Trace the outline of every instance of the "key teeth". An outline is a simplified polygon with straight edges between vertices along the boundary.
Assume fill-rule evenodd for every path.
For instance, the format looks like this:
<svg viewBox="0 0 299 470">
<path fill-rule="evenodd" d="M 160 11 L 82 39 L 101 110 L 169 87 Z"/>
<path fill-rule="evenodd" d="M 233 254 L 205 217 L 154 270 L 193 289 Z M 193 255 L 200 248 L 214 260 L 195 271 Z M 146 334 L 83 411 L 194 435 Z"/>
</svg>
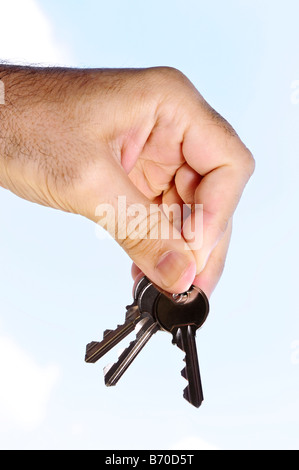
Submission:
<svg viewBox="0 0 299 470">
<path fill-rule="evenodd" d="M 97 344 L 98 343 L 94 341 L 89 343 L 88 343 L 86 347 L 86 352 L 88 352 L 93 346 Z"/>
<path fill-rule="evenodd" d="M 133 304 L 126 306 L 126 320 L 129 320 L 131 316 L 135 316 L 136 315 L 136 311 L 139 311 L 137 306 L 134 302 Z"/>
<path fill-rule="evenodd" d="M 122 355 L 130 351 L 134 345 L 135 341 L 136 343 L 136 338 L 135 340 L 132 340 L 127 347 L 118 351 L 118 357 L 116 362 L 108 365 L 104 368 L 104 376 L 106 376 L 110 369 L 117 364 L 120 360 Z M 140 330 L 144 324 L 144 321 L 141 320 L 137 325 L 136 329 L 138 329 L 136 336 L 137 339 L 138 335 L 138 334 Z"/>
<path fill-rule="evenodd" d="M 188 380 L 187 371 L 185 367 L 181 372 L 181 376 L 185 379 Z"/>
<path fill-rule="evenodd" d="M 126 320 L 124 321 L 129 321 L 131 316 L 135 314 L 136 308 L 136 307 L 134 303 L 131 305 L 126 306 Z M 103 334 L 103 339 L 105 339 L 109 334 L 113 333 L 116 329 L 121 328 L 124 325 L 119 325 L 119 323 L 115 329 L 106 329 Z"/>
<path fill-rule="evenodd" d="M 113 366 L 115 364 L 112 363 L 108 364 L 108 365 L 104 367 L 103 372 L 104 372 L 104 376 L 106 376 L 106 375 Z"/>
<path fill-rule="evenodd" d="M 107 366 L 104 370 L 104 378 L 106 386 L 112 386 L 116 384 L 135 358 L 148 341 L 153 334 L 157 331 L 157 323 L 153 320 L 151 316 L 145 315 L 137 324 L 135 328 L 136 332 L 136 338 L 130 342 L 127 348 L 121 351 L 117 361 L 112 364 Z M 138 346 L 137 341 L 139 341 L 142 340 Z"/>
<path fill-rule="evenodd" d="M 104 368 L 104 377 L 105 385 L 108 387 L 116 385 L 116 383 L 119 381 L 114 381 L 113 376 L 113 374 L 111 375 L 112 374 L 109 375 L 110 370 L 118 364 L 121 359 L 121 358 L 124 353 L 128 353 L 132 348 L 134 344 L 135 341 L 134 340 L 129 343 L 128 347 L 118 352 L 118 357 L 117 361 L 108 365 Z"/>
<path fill-rule="evenodd" d="M 173 332 L 173 344 L 175 345 L 185 353 L 183 360 L 186 365 L 181 372 L 182 377 L 187 380 L 188 384 L 184 390 L 183 395 L 184 399 L 192 405 L 198 409 L 201 405 L 203 400 L 203 396 L 201 383 L 200 378 L 200 374 L 199 372 L 198 382 L 196 379 L 191 373 L 189 369 L 195 366 L 195 364 L 189 363 L 187 359 L 187 353 L 194 357 L 192 358 L 197 360 L 197 354 L 196 347 L 190 337 L 182 337 L 187 332 L 182 330 L 182 328 L 178 328 L 177 330 Z M 195 332 L 190 330 L 188 325 L 188 333 L 194 335 L 193 338 L 195 338 Z M 189 356 L 190 361 L 192 357 Z M 189 377 L 189 373 L 191 374 Z"/>
<path fill-rule="evenodd" d="M 104 338 L 114 330 L 108 329 L 106 329 L 103 334 L 103 338 Z"/>
<path fill-rule="evenodd" d="M 93 341 L 86 345 L 85 360 L 85 362 L 90 362 L 90 359 L 89 354 L 90 352 L 93 348 L 94 347 L 99 343 L 95 341 Z"/>
<path fill-rule="evenodd" d="M 183 394 L 184 399 L 186 399 L 190 404 L 190 393 L 189 386 L 188 386 L 184 389 Z"/>
<path fill-rule="evenodd" d="M 183 394 L 184 399 L 197 408 L 201 407 L 202 401 L 198 401 L 194 402 L 194 399 L 192 400 L 190 392 L 190 390 L 189 381 L 188 384 L 186 388 L 184 389 Z M 188 381 L 187 370 L 186 366 L 181 372 L 181 376 Z"/>
<path fill-rule="evenodd" d="M 123 349 L 119 349 L 118 352 L 118 359 L 119 359 L 121 355 L 125 352 L 126 348 L 121 348 Z"/>
</svg>

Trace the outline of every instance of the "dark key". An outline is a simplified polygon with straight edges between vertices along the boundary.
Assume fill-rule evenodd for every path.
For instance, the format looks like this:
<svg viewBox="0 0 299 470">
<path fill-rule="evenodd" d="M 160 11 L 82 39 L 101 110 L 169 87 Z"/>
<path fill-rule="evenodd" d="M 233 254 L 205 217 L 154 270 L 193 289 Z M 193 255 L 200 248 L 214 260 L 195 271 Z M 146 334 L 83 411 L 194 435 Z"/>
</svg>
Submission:
<svg viewBox="0 0 299 470">
<path fill-rule="evenodd" d="M 141 311 L 138 305 L 140 294 L 143 290 L 148 288 L 151 284 L 145 276 L 139 278 L 134 287 L 134 300 L 133 304 L 126 307 L 126 316 L 124 324 L 119 325 L 113 330 L 106 330 L 103 335 L 103 340 L 99 342 L 93 341 L 86 346 L 86 350 L 85 361 L 88 363 L 94 363 L 96 362 L 133 331 L 141 319 Z"/>
<path fill-rule="evenodd" d="M 89 363 L 95 363 L 122 340 L 127 336 L 134 330 L 137 323 L 140 318 L 140 312 L 137 305 L 134 302 L 132 305 L 127 307 L 125 323 L 121 325 L 118 325 L 116 329 L 112 330 L 106 330 L 104 333 L 102 342 L 97 342 L 93 341 L 86 346 L 86 352 L 85 361 Z"/>
<path fill-rule="evenodd" d="M 104 368 L 104 374 L 105 382 L 106 386 L 112 386 L 116 385 L 125 372 L 134 360 L 151 338 L 160 328 L 159 324 L 155 320 L 151 315 L 147 314 L 142 314 L 139 322 L 136 327 L 136 339 L 130 343 L 128 347 L 122 351 L 116 363 L 115 363 Z"/>
<path fill-rule="evenodd" d="M 112 386 L 116 385 L 125 372 L 137 356 L 155 333 L 161 329 L 161 328 L 154 314 L 154 310 L 155 302 L 160 293 L 157 289 L 146 277 L 142 277 L 135 283 L 134 290 L 134 300 L 137 305 L 140 316 L 135 328 L 136 334 L 136 338 L 131 342 L 127 348 L 122 351 L 115 363 L 105 367 L 104 372 L 105 384 L 108 386 Z"/>
<path fill-rule="evenodd" d="M 186 365 L 180 374 L 189 382 L 184 391 L 184 398 L 193 405 L 198 408 L 201 404 L 204 398 L 202 388 L 198 358 L 195 339 L 197 330 L 204 324 L 209 312 L 209 303 L 207 297 L 199 288 L 192 286 L 190 290 L 184 294 L 176 295 L 165 294 L 158 297 L 156 301 L 155 311 L 157 320 L 163 329 L 170 332 L 173 336 L 173 344 L 176 344 L 185 354 L 185 359 Z"/>
<path fill-rule="evenodd" d="M 196 332 L 206 320 L 209 310 L 209 303 L 205 295 L 199 288 L 192 286 L 189 291 L 183 294 L 173 295 L 163 291 L 152 283 L 145 277 L 140 277 L 134 285 L 134 303 L 127 308 L 125 324 L 119 326 L 114 330 L 106 330 L 102 342 L 93 342 L 87 345 L 85 361 L 94 363 L 136 328 L 136 338 L 120 355 L 116 363 L 109 366 L 104 369 L 105 382 L 107 386 L 115 385 L 153 335 L 160 330 L 170 331 L 173 337 L 173 343 L 185 352 L 186 366 L 181 373 L 188 381 L 188 385 L 184 392 L 184 397 L 194 406 L 199 407 L 203 400 L 203 396 L 198 361 L 195 339 Z"/>
</svg>

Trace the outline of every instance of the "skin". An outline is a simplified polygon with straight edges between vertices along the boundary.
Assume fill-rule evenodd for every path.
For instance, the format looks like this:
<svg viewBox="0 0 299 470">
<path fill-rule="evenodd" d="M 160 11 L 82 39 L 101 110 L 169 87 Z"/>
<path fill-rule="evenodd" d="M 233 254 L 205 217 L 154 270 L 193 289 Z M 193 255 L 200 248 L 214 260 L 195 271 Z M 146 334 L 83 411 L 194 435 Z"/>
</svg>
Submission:
<svg viewBox="0 0 299 470">
<path fill-rule="evenodd" d="M 222 273 L 230 240 L 233 215 L 245 187 L 254 170 L 254 159 L 231 126 L 214 110 L 210 107 L 184 74 L 172 68 L 88 70 L 52 68 L 15 67 L 1 65 L 0 76 L 5 88 L 5 105 L 0 105 L 0 185 L 29 201 L 84 216 L 100 224 L 96 208 L 101 204 L 112 204 L 117 214 L 117 196 L 126 196 L 127 205 L 142 203 L 149 214 L 150 204 L 188 204 L 192 210 L 196 204 L 203 204 L 203 244 L 193 248 L 186 236 L 187 226 L 195 222 L 195 213 L 193 209 L 181 231 L 173 229 L 174 220 L 168 218 L 159 210 L 158 229 L 171 227 L 175 236 L 165 239 L 133 238 L 129 237 L 116 239 L 133 261 L 132 273 L 134 278 L 141 272 L 145 273 L 151 280 L 169 292 L 183 292 L 193 283 L 199 286 L 210 296 Z"/>
</svg>

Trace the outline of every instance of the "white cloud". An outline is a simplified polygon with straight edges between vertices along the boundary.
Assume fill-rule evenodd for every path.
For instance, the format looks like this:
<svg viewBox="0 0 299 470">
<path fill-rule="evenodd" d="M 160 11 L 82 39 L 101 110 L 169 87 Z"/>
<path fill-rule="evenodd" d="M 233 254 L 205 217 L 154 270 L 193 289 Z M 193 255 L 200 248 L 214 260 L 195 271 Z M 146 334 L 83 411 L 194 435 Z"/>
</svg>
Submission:
<svg viewBox="0 0 299 470">
<path fill-rule="evenodd" d="M 173 446 L 171 450 L 219 450 L 217 447 L 212 444 L 207 442 L 200 438 L 195 436 L 191 436 L 183 438 L 179 441 Z"/>
<path fill-rule="evenodd" d="M 49 21 L 36 0 L 0 0 L 0 60 L 23 64 L 27 63 L 31 64 L 52 65 L 65 65 L 69 62 L 68 53 L 65 46 L 56 43 L 51 25 Z"/>
<path fill-rule="evenodd" d="M 13 339 L 3 336 L 0 339 L 0 375 L 1 379 L 0 394 L 0 431 L 3 431 L 6 426 L 11 426 L 23 429 L 33 429 L 39 426 L 45 418 L 47 408 L 53 389 L 60 375 L 60 371 L 59 367 L 55 365 L 51 365 L 44 367 L 39 366 L 24 350 L 19 347 Z"/>
</svg>

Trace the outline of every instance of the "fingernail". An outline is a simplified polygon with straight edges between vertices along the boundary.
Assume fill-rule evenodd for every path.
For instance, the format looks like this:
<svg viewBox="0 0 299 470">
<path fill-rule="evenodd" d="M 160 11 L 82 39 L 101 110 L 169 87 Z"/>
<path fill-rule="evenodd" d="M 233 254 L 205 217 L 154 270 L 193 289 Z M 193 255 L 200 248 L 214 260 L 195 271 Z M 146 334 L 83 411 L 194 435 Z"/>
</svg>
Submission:
<svg viewBox="0 0 299 470">
<path fill-rule="evenodd" d="M 178 288 L 180 289 L 180 293 L 186 291 L 191 285 L 194 279 L 196 271 L 196 263 L 189 259 L 191 258 L 179 252 L 170 251 L 164 254 L 159 261 L 156 267 L 156 271 L 160 279 L 161 283 L 161 287 L 165 287 L 167 289 L 175 285 L 175 284 L 179 284 Z"/>
</svg>

